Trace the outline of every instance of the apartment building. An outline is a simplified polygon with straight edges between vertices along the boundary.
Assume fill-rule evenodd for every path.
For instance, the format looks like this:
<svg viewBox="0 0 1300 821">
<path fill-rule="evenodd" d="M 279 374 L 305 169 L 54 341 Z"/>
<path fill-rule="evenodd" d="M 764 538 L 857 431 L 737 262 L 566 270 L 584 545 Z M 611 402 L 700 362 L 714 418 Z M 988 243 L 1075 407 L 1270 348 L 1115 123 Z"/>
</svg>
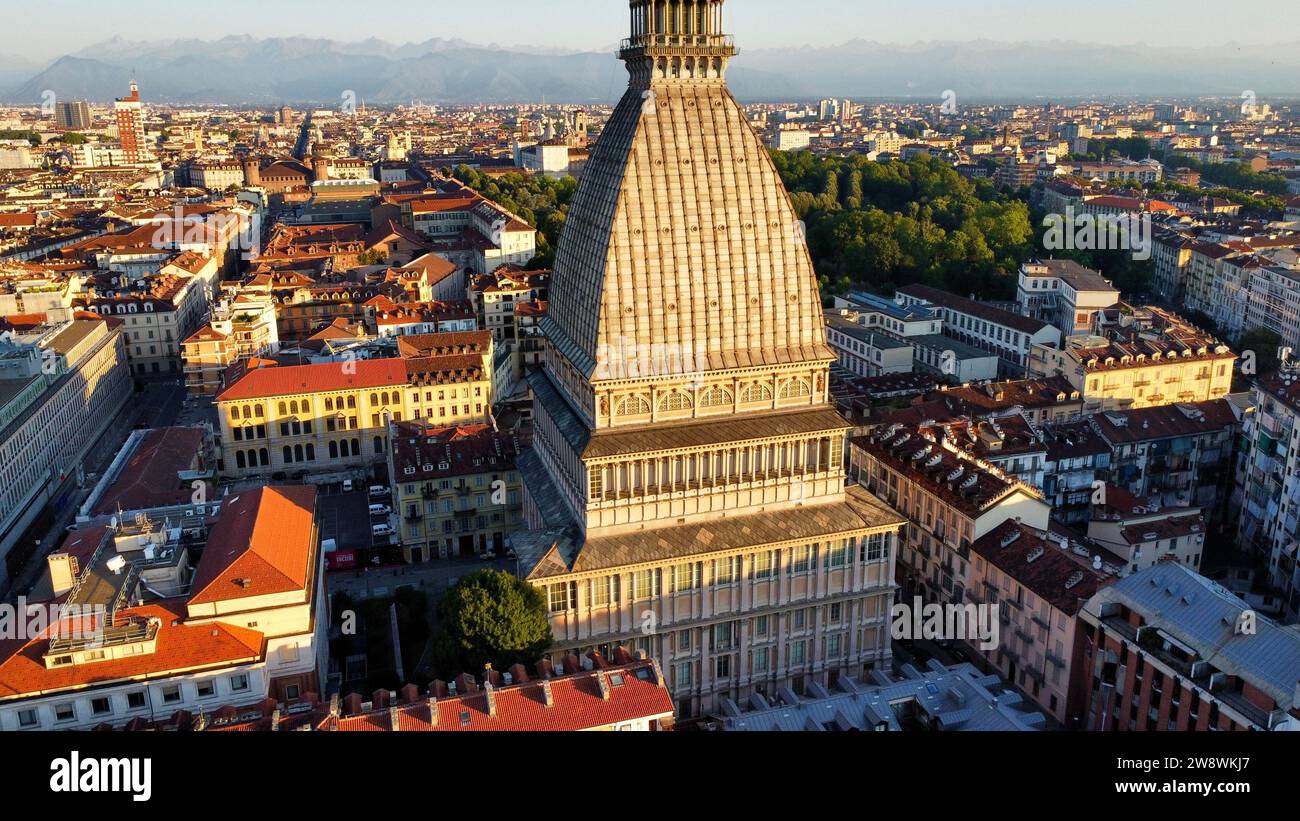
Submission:
<svg viewBox="0 0 1300 821">
<path fill-rule="evenodd" d="M 911 373 L 913 366 L 913 350 L 911 345 L 881 331 L 868 328 L 862 322 L 829 310 L 826 314 L 828 344 L 835 350 L 840 365 L 852 373 L 867 377 L 893 373 Z"/>
<path fill-rule="evenodd" d="M 1163 176 L 1163 165 L 1157 160 L 1132 161 L 1124 160 L 1117 162 L 1080 162 L 1074 164 L 1074 175 L 1088 179 L 1110 183 L 1134 181 L 1146 184 L 1160 181 Z"/>
<path fill-rule="evenodd" d="M 1070 547 L 1051 534 L 1009 519 L 971 543 L 970 602 L 997 607 L 1000 624 L 997 648 L 986 648 L 967 640 L 1007 681 L 1015 685 L 1062 727 L 1078 729 L 1086 697 L 1081 655 L 1076 652 L 1080 609 L 1111 578 L 1087 556 L 1077 556 Z"/>
<path fill-rule="evenodd" d="M 1101 501 L 1093 505 L 1092 515 L 1087 524 L 1087 537 L 1123 561 L 1125 576 L 1164 561 L 1176 561 L 1199 573 L 1207 525 L 1198 507 L 1162 507 L 1159 502 L 1140 498 L 1116 485 L 1106 484 L 1099 488 Z"/>
<path fill-rule="evenodd" d="M 1242 447 L 1237 466 L 1235 499 L 1240 501 L 1237 540 L 1240 547 L 1253 553 L 1265 567 L 1269 585 L 1282 593 L 1284 602 L 1281 620 L 1287 623 L 1300 621 L 1300 559 L 1296 551 L 1300 536 L 1300 442 L 1296 438 L 1300 416 L 1300 381 L 1293 366 L 1284 366 L 1283 370 L 1260 379 L 1252 386 L 1251 403 L 1255 410 L 1243 418 Z"/>
<path fill-rule="evenodd" d="M 477 332 L 400 337 L 398 358 L 363 360 L 354 359 L 309 365 L 283 366 L 261 361 L 234 375 L 216 398 L 221 427 L 222 475 L 233 477 L 363 471 L 387 459 L 390 422 L 422 419 L 446 425 L 491 421 L 492 354 L 490 333 Z"/>
<path fill-rule="evenodd" d="M 479 327 L 492 332 L 495 342 L 499 345 L 514 340 L 516 327 L 515 312 L 518 305 L 549 298 L 550 271 L 529 271 L 513 266 L 502 266 L 487 274 L 482 274 L 471 278 L 468 287 L 468 298 L 477 314 Z"/>
<path fill-rule="evenodd" d="M 928 395 L 928 399 L 941 399 L 957 413 L 975 417 L 1021 415 L 1033 426 L 1080 419 L 1084 410 L 1081 393 L 1062 376 L 1033 379 L 1005 380 L 975 385 L 944 385 Z"/>
<path fill-rule="evenodd" d="M 1091 501 L 1099 475 L 1104 475 L 1110 466 L 1111 450 L 1109 445 L 1086 420 L 1060 422 L 1042 427 L 1042 434 L 1046 444 L 1044 464 L 1043 494 L 1052 507 L 1052 518 L 1064 524 L 1079 527 L 1086 527 L 1091 517 Z"/>
<path fill-rule="evenodd" d="M 230 704 L 256 704 L 270 697 L 282 705 L 295 704 L 322 690 L 326 670 L 328 619 L 318 532 L 314 521 L 316 490 L 306 485 L 246 490 L 223 499 L 215 525 L 184 530 L 142 518 L 131 524 L 116 523 L 78 528 L 48 559 L 48 573 L 39 585 L 43 607 L 58 602 L 78 609 L 57 617 L 37 635 L 6 643 L 0 659 L 0 729 L 91 729 L 102 725 L 151 723 L 183 711 L 193 714 Z M 93 613 L 100 629 L 82 629 L 78 613 Z M 202 554 L 192 566 L 192 552 Z"/>
<path fill-rule="evenodd" d="M 1098 413 L 1089 418 L 1089 423 L 1111 449 L 1110 465 L 1100 478 L 1148 501 L 1150 506 L 1195 508 L 1202 511 L 1207 521 L 1216 522 L 1224 519 L 1230 478 L 1234 469 L 1234 443 L 1241 430 L 1243 410 L 1237 403 L 1221 399 L 1202 402 Z"/>
<path fill-rule="evenodd" d="M 280 349 L 275 306 L 273 298 L 257 295 L 240 294 L 233 299 L 221 303 L 212 310 L 207 324 L 181 342 L 181 355 L 187 390 L 192 396 L 215 396 L 223 386 L 225 374 L 231 365 L 251 359 L 274 356 Z"/>
<path fill-rule="evenodd" d="M 1224 397 L 1230 391 L 1236 355 L 1227 346 L 1173 314 L 1157 308 L 1144 308 L 1154 319 L 1149 325 L 1131 323 L 1111 331 L 1107 337 L 1078 337 L 1070 339 L 1061 357 L 1060 370 L 1083 395 L 1087 412 L 1112 409 L 1153 407 L 1176 403 L 1201 402 Z"/>
<path fill-rule="evenodd" d="M 1223 587 L 1179 563 L 1167 561 L 1145 569 L 1100 590 L 1082 609 L 1084 671 L 1087 683 L 1083 717 L 1084 729 L 1117 731 L 1250 730 L 1300 730 L 1300 634 L 1253 612 L 1248 605 Z"/>
<path fill-rule="evenodd" d="M 0 340 L 0 555 L 8 555 L 24 532 L 50 502 L 66 503 L 79 474 L 83 457 L 108 431 L 111 423 L 133 392 L 121 326 L 113 320 L 76 319 L 62 324 L 41 327 L 29 337 L 20 337 L 18 341 Z M 0 565 L 0 587 L 8 587 L 8 565 Z"/>
<path fill-rule="evenodd" d="M 1050 509 L 1040 492 L 944 439 L 939 441 L 915 427 L 891 424 L 850 440 L 850 477 L 907 518 L 899 548 L 897 576 L 905 598 L 918 595 L 929 601 L 963 603 L 970 588 L 970 544 L 1008 519 L 1018 519 L 1034 528 L 1047 529 Z"/>
<path fill-rule="evenodd" d="M 127 356 L 132 372 L 138 376 L 158 374 L 176 374 L 182 372 L 182 342 L 198 330 L 208 312 L 209 286 L 203 278 L 188 276 L 157 276 L 140 285 L 97 291 L 88 296 L 74 298 L 73 305 L 78 308 L 122 319 Z"/>
<path fill-rule="evenodd" d="M 1018 273 L 1017 303 L 1026 315 L 1052 324 L 1066 336 L 1089 333 L 1092 327 L 1094 314 L 1119 302 L 1119 293 L 1099 272 L 1085 267 L 1072 260 L 1048 260 L 1023 263 Z"/>
<path fill-rule="evenodd" d="M 999 358 L 999 375 L 1017 377 L 1025 375 L 1031 346 L 1038 345 L 1059 349 L 1061 341 L 1061 332 L 1050 324 L 927 286 L 917 284 L 899 288 L 896 297 L 903 305 L 919 304 L 931 308 L 943 321 L 942 332 L 944 336 L 994 354 Z"/>
<path fill-rule="evenodd" d="M 394 423 L 388 462 L 393 491 L 392 508 L 401 518 L 401 543 L 406 562 L 413 563 L 428 559 L 489 554 L 504 555 L 506 532 L 518 528 L 522 520 L 522 483 L 515 465 L 520 445 L 513 434 L 497 432 L 489 425 L 436 426 L 415 421 Z"/>
</svg>

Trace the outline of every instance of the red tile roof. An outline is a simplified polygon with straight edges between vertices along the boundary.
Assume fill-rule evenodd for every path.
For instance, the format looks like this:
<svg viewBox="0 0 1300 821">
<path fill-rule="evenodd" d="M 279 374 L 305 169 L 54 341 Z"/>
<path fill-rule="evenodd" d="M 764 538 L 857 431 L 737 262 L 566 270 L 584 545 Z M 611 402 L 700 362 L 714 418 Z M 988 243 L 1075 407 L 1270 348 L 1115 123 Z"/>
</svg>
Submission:
<svg viewBox="0 0 1300 821">
<path fill-rule="evenodd" d="M 120 507 L 124 511 L 189 503 L 194 491 L 189 481 L 183 482 L 178 478 L 178 471 L 188 470 L 195 462 L 203 444 L 203 430 L 191 427 L 169 427 L 147 431 L 118 477 L 108 488 L 93 512 L 98 515 L 114 512 Z"/>
<path fill-rule="evenodd" d="M 41 695 L 57 691 L 212 667 L 260 659 L 263 652 L 263 635 L 258 631 L 219 622 L 188 625 L 181 621 L 185 615 L 185 599 L 175 598 L 119 611 L 118 615 L 158 620 L 155 652 L 46 669 L 43 657 L 49 645 L 50 630 L 31 640 L 17 639 L 0 642 L 0 698 Z"/>
<path fill-rule="evenodd" d="M 243 400 L 321 392 L 398 386 L 407 384 L 406 366 L 401 358 L 370 360 L 356 360 L 349 363 L 339 362 L 266 368 L 251 368 L 217 396 L 217 401 Z M 353 373 L 345 372 L 344 364 L 350 365 Z"/>
<path fill-rule="evenodd" d="M 212 529 L 192 582 L 191 605 L 303 590 L 309 585 L 316 549 L 313 522 L 316 494 L 315 486 L 279 486 L 259 488 L 228 497 L 224 500 L 217 523 Z"/>
</svg>

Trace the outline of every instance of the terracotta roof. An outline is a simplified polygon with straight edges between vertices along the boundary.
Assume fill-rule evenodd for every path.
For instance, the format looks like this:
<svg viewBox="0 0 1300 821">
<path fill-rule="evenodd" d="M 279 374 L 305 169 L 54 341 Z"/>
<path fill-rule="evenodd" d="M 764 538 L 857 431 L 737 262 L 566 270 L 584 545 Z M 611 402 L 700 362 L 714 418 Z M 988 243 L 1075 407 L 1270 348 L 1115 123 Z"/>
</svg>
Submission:
<svg viewBox="0 0 1300 821">
<path fill-rule="evenodd" d="M 217 401 L 243 400 L 321 392 L 351 390 L 407 384 L 406 363 L 401 359 L 391 359 L 359 360 L 348 363 L 328 363 L 248 369 L 244 375 L 217 396 Z M 346 373 L 342 364 L 353 365 L 354 373 Z"/>
<path fill-rule="evenodd" d="M 124 511 L 189 503 L 195 490 L 188 481 L 182 483 L 177 472 L 189 469 L 194 463 L 202 447 L 203 430 L 192 427 L 167 427 L 148 431 L 116 479 L 105 492 L 95 510 L 95 514 L 108 514 L 120 508 Z"/>
<path fill-rule="evenodd" d="M 314 486 L 281 486 L 260 488 L 226 497 L 216 524 L 212 529 L 192 582 L 190 605 L 304 590 L 311 579 L 311 563 L 316 555 L 314 517 L 316 490 Z"/>
<path fill-rule="evenodd" d="M 970 549 L 1060 611 L 1072 616 L 1080 610 L 1084 602 L 1108 582 L 1106 577 L 1064 551 L 1050 538 L 1045 538 L 1040 531 L 1009 519 L 972 543 Z"/>
<path fill-rule="evenodd" d="M 43 657 L 49 645 L 50 629 L 30 641 L 19 639 L 0 642 L 0 698 L 41 695 L 57 691 L 167 674 L 177 671 L 200 669 L 259 659 L 263 649 L 263 634 L 257 631 L 220 622 L 185 625 L 185 599 L 175 598 L 119 611 L 118 615 L 158 620 L 155 650 L 151 653 L 123 656 L 102 661 L 46 668 Z"/>
</svg>

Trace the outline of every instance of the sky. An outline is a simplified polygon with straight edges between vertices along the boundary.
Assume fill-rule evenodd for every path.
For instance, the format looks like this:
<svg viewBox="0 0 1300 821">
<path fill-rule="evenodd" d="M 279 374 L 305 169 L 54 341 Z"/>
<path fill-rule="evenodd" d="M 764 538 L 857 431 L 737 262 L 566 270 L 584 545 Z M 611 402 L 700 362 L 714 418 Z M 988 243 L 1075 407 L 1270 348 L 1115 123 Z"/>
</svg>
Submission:
<svg viewBox="0 0 1300 821">
<path fill-rule="evenodd" d="M 197 36 L 208 41 L 229 35 L 322 37 L 337 40 L 361 40 L 373 37 L 393 42 L 422 41 L 431 37 L 458 38 L 476 43 L 588 50 L 608 49 L 627 33 L 627 0 L 345 0 L 232 0 L 192 4 L 170 0 L 43 0 L 15 4 L 4 13 L 11 22 L 0 42 L 0 53 L 42 61 L 82 49 L 115 35 L 130 40 L 156 40 Z M 1188 0 L 1090 0 L 1082 4 L 1045 3 L 1040 0 L 928 0 L 910 3 L 894 0 L 733 0 L 727 3 L 728 27 L 741 48 L 836 45 L 857 38 L 887 43 L 988 39 L 1006 42 L 1048 40 L 1197 47 L 1225 43 L 1274 43 L 1300 40 L 1300 4 L 1293 0 Z"/>
</svg>

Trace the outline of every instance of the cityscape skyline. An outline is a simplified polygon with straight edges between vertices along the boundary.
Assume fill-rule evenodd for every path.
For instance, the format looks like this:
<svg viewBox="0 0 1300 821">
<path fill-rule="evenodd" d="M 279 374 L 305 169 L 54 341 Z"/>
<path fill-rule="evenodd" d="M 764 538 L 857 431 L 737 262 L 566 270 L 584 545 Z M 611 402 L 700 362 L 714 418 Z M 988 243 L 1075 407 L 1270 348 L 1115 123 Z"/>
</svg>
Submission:
<svg viewBox="0 0 1300 821">
<path fill-rule="evenodd" d="M 1198 0 L 1180 5 L 1180 16 L 1171 18 L 1157 3 L 1136 4 L 1122 0 L 1097 0 L 1081 15 L 1039 15 L 1039 6 L 1026 0 L 994 0 L 974 5 L 957 0 L 935 0 L 926 16 L 889 14 L 895 6 L 883 0 L 814 0 L 799 7 L 808 13 L 792 20 L 787 5 L 774 0 L 745 0 L 745 13 L 733 31 L 747 49 L 829 47 L 857 40 L 894 45 L 988 40 L 1007 44 L 1050 41 L 1162 47 L 1267 46 L 1294 43 L 1300 27 L 1300 7 L 1278 0 L 1240 0 L 1231 15 L 1218 14 L 1210 0 Z M 204 20 L 200 39 L 252 36 L 268 30 L 286 37 L 320 38 L 352 43 L 374 38 L 402 45 L 439 37 L 507 48 L 543 49 L 569 53 L 613 50 L 617 43 L 607 35 L 626 21 L 625 3 L 609 0 L 552 0 L 543 7 L 520 0 L 499 0 L 493 7 L 506 13 L 494 19 L 491 38 L 476 38 L 481 10 L 460 4 L 378 0 L 367 5 L 367 15 L 359 20 L 342 0 L 289 0 L 271 5 L 256 0 L 233 0 L 222 7 L 230 13 Z M 29 36 L 0 48 L 0 53 L 43 64 L 108 40 L 92 0 L 52 0 L 44 4 L 20 6 L 11 14 Z M 171 5 L 163 0 L 137 0 L 127 41 L 176 40 Z M 394 37 L 390 20 L 403 18 L 403 29 L 425 32 L 423 37 Z M 1267 19 L 1272 37 L 1260 39 L 1259 20 Z M 259 20 L 256 28 L 247 25 L 249 19 Z M 1117 33 L 1116 20 L 1125 24 Z"/>
</svg>

